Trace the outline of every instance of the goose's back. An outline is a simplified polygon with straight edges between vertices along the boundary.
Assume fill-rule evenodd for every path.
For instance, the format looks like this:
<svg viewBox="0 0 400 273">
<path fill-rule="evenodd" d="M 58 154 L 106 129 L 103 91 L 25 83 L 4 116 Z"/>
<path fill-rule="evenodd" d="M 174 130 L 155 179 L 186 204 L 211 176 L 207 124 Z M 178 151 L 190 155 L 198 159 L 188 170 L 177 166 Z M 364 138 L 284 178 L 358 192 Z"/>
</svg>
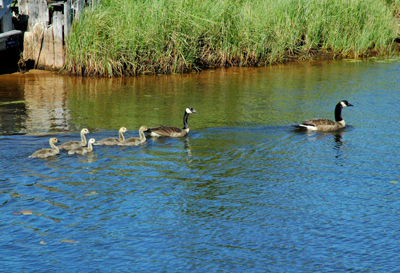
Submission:
<svg viewBox="0 0 400 273">
<path fill-rule="evenodd" d="M 99 141 L 97 141 L 92 145 L 109 145 L 107 146 L 117 145 L 121 142 L 120 141 L 118 138 L 107 138 Z"/>
<path fill-rule="evenodd" d="M 59 146 L 58 145 L 59 149 L 64 150 L 70 150 L 76 148 L 80 148 L 78 147 L 86 146 L 84 145 L 86 144 L 81 141 L 71 141 L 64 143 Z"/>
<path fill-rule="evenodd" d="M 142 140 L 139 138 L 131 137 L 133 138 L 129 138 L 124 141 L 118 143 L 118 145 L 123 146 L 136 146 L 140 144 L 145 142 L 147 140 Z"/>
<path fill-rule="evenodd" d="M 181 137 L 187 135 L 187 131 L 183 129 L 174 127 L 166 126 L 158 126 L 160 127 L 156 127 L 148 128 L 149 129 L 145 132 L 150 134 L 153 133 L 154 133 L 161 136 L 178 137 Z"/>
<path fill-rule="evenodd" d="M 302 122 L 303 125 L 316 126 L 334 125 L 337 123 L 333 121 L 334 120 L 320 118 L 316 118 L 312 119 L 306 120 Z"/>
<path fill-rule="evenodd" d="M 84 155 L 89 152 L 89 149 L 85 147 L 79 147 L 69 150 L 68 154 L 77 154 Z"/>
<path fill-rule="evenodd" d="M 30 156 L 28 157 L 35 158 L 45 158 L 53 156 L 59 154 L 59 151 L 58 151 L 51 149 L 43 149 L 35 152 Z"/>
</svg>

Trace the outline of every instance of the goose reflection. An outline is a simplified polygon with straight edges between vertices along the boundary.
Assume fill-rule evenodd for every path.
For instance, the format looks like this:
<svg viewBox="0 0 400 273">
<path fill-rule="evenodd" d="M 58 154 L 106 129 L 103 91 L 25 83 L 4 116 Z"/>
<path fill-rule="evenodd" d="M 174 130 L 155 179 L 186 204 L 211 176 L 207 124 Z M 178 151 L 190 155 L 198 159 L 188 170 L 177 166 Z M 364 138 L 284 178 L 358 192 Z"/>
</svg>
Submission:
<svg viewBox="0 0 400 273">
<path fill-rule="evenodd" d="M 326 139 L 326 137 L 333 138 L 334 142 L 334 146 L 333 149 L 338 152 L 341 152 L 341 148 L 343 144 L 343 136 L 346 132 L 346 128 L 344 128 L 333 132 L 323 132 L 323 133 L 315 131 L 308 131 L 294 130 L 294 132 L 304 134 L 307 136 L 310 141 L 318 141 L 324 139 Z M 342 155 L 337 153 L 336 157 L 340 157 Z"/>
<path fill-rule="evenodd" d="M 341 129 L 343 130 L 335 131 L 337 132 L 327 133 L 322 134 L 316 138 L 319 139 L 320 139 L 325 136 L 329 136 L 333 138 L 334 142 L 333 150 L 336 152 L 335 158 L 339 158 L 342 156 L 342 152 L 341 148 L 343 144 L 343 139 L 342 141 L 343 136 L 345 133 L 345 129 Z"/>
<path fill-rule="evenodd" d="M 187 137 L 186 136 L 183 140 L 184 144 L 184 148 L 186 151 L 188 156 L 191 157 L 192 155 L 192 150 L 191 146 L 189 142 L 189 138 Z"/>
<path fill-rule="evenodd" d="M 339 132 L 335 134 L 333 134 L 334 140 L 336 144 L 335 145 L 335 149 L 339 150 L 342 145 L 343 145 L 342 136 L 344 134 L 344 130 L 343 132 Z"/>
</svg>

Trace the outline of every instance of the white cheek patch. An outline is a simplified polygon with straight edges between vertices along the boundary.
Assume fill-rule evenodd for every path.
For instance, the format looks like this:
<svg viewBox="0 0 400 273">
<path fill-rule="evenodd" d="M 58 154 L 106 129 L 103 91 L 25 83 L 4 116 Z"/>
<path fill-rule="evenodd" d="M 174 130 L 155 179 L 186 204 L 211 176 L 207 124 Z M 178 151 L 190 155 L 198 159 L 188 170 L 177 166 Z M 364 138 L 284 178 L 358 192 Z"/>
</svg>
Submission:
<svg viewBox="0 0 400 273">
<path fill-rule="evenodd" d="M 188 108 L 186 108 L 186 113 L 191 114 L 193 112 Z"/>
<path fill-rule="evenodd" d="M 347 107 L 347 105 L 343 102 L 341 102 L 342 107 Z"/>
</svg>

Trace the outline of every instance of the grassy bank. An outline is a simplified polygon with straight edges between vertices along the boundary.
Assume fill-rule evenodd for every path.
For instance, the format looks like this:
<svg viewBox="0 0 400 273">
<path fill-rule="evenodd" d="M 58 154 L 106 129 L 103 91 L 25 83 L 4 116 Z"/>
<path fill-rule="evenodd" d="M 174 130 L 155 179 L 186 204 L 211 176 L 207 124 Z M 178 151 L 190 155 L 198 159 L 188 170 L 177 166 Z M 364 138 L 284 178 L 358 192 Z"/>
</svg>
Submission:
<svg viewBox="0 0 400 273">
<path fill-rule="evenodd" d="M 151 0 L 143 1 L 121 0 L 103 0 L 95 10 L 88 9 L 78 23 L 74 24 L 67 45 L 66 70 L 76 75 L 103 76 L 135 75 L 149 73 L 179 73 L 192 71 L 203 67 L 224 66 L 253 66 L 281 62 L 291 58 L 303 58 L 319 52 L 329 52 L 337 56 L 358 56 L 373 51 L 381 53 L 390 51 L 397 34 L 397 24 L 394 19 L 394 10 L 399 0 L 216 0 Z"/>
</svg>

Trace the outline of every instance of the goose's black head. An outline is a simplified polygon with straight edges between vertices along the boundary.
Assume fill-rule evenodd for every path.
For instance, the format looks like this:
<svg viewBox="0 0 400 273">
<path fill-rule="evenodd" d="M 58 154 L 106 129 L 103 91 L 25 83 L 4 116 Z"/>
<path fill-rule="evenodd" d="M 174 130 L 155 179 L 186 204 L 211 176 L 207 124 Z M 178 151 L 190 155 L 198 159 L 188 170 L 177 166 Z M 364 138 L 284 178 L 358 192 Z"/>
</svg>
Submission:
<svg viewBox="0 0 400 273">
<path fill-rule="evenodd" d="M 347 101 L 347 100 L 342 100 L 340 103 L 340 105 L 343 107 L 345 107 L 354 106 Z"/>
<path fill-rule="evenodd" d="M 198 113 L 193 107 L 189 107 L 187 108 L 186 109 L 186 113 L 190 114 L 193 113 Z"/>
</svg>

